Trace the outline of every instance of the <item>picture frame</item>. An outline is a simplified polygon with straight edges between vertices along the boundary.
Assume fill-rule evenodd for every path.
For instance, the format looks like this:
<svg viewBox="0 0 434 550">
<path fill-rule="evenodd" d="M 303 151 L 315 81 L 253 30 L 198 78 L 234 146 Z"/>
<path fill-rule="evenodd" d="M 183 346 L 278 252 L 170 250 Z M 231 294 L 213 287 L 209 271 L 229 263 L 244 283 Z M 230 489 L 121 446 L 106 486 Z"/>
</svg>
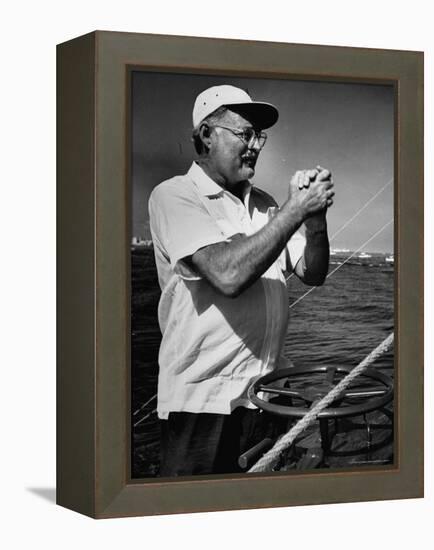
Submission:
<svg viewBox="0 0 434 550">
<path fill-rule="evenodd" d="M 417 52 L 274 43 L 97 31 L 58 45 L 58 168 L 58 317 L 57 406 L 57 504 L 96 518 L 146 515 L 423 497 L 423 53 Z M 132 480 L 130 476 L 130 329 L 129 308 L 130 180 L 128 119 L 130 106 L 128 76 L 133 67 L 151 70 L 339 82 L 386 83 L 395 87 L 395 318 L 395 394 L 397 398 L 395 425 L 397 456 L 395 467 L 326 472 L 211 476 L 202 478 Z"/>
</svg>

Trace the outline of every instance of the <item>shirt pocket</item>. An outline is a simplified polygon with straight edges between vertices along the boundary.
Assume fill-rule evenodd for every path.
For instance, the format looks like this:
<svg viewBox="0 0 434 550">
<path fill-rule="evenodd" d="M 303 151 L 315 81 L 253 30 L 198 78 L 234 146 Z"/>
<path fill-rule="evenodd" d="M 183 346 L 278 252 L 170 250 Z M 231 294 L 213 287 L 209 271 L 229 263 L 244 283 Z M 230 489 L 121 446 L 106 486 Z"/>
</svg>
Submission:
<svg viewBox="0 0 434 550">
<path fill-rule="evenodd" d="M 238 233 L 244 233 L 241 221 L 238 221 L 236 216 L 232 210 L 230 202 L 231 199 L 228 198 L 223 195 L 213 199 L 209 199 L 205 204 L 208 212 L 219 228 L 223 236 L 227 239 Z"/>
</svg>

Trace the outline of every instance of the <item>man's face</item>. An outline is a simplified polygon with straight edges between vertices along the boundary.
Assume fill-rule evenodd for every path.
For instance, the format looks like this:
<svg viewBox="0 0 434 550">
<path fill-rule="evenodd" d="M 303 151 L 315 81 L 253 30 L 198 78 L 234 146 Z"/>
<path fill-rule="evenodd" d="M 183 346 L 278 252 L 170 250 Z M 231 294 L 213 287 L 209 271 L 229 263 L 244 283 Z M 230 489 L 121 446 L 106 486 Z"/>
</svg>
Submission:
<svg viewBox="0 0 434 550">
<path fill-rule="evenodd" d="M 257 140 L 250 147 L 245 143 L 236 135 L 227 129 L 216 126 L 212 130 L 212 144 L 209 153 L 210 159 L 216 172 L 222 179 L 222 183 L 230 189 L 230 187 L 253 177 L 255 173 L 255 166 L 260 150 Z M 243 130 L 247 128 L 252 128 L 252 124 L 246 119 L 239 114 L 232 111 L 227 111 L 224 116 L 218 123 L 236 130 Z"/>
</svg>

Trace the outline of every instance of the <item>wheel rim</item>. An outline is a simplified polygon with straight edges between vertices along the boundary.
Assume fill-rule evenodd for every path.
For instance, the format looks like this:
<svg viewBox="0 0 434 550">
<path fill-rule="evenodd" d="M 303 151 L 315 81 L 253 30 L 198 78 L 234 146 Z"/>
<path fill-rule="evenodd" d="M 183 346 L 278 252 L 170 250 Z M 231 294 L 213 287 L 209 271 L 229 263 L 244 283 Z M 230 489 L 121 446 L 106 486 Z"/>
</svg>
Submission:
<svg viewBox="0 0 434 550">
<path fill-rule="evenodd" d="M 301 418 L 308 413 L 313 403 L 321 399 L 334 388 L 340 380 L 334 383 L 337 378 L 341 379 L 352 371 L 350 367 L 332 367 L 322 366 L 320 367 L 294 367 L 278 370 L 256 379 L 249 388 L 248 396 L 252 403 L 261 409 L 273 414 L 290 417 Z M 390 378 L 374 369 L 366 368 L 331 406 L 319 413 L 318 419 L 327 419 L 354 416 L 375 410 L 390 402 L 393 396 L 393 384 Z M 305 389 L 294 388 L 294 378 L 305 375 L 324 375 L 324 381 L 310 384 L 307 380 Z M 271 402 L 258 396 L 260 392 L 299 402 L 304 402 L 303 406 L 284 405 Z M 289 383 L 289 387 L 278 387 L 275 383 L 284 379 Z M 376 387 L 372 388 L 372 381 L 376 382 Z M 367 381 L 371 386 L 366 386 Z"/>
</svg>

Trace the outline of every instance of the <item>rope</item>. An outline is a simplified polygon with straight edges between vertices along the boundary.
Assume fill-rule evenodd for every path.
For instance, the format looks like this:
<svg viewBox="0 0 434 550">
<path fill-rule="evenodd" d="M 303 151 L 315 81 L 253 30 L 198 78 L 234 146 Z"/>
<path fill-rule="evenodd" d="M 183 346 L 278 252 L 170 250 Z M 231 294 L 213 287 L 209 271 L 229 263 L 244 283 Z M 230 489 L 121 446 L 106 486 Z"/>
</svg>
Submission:
<svg viewBox="0 0 434 550">
<path fill-rule="evenodd" d="M 328 274 L 326 278 L 330 277 L 351 259 L 361 250 L 368 244 L 379 234 L 389 225 L 394 221 L 391 219 L 380 229 L 364 243 L 360 247 L 344 260 L 344 261 Z M 293 307 L 298 303 L 305 297 L 317 288 L 319 288 L 315 286 L 313 286 L 301 296 L 291 304 L 290 303 L 289 310 Z M 287 280 L 288 281 L 289 277 Z"/>
<path fill-rule="evenodd" d="M 320 413 L 332 403 L 344 392 L 354 379 L 358 376 L 372 363 L 391 348 L 394 338 L 393 332 L 380 344 L 338 384 L 323 398 L 315 404 L 303 418 L 292 427 L 290 431 L 280 438 L 276 443 L 247 473 L 267 471 L 270 466 L 275 463 L 281 453 L 293 443 L 297 436 L 305 430 L 310 424 L 314 422 Z"/>
</svg>

